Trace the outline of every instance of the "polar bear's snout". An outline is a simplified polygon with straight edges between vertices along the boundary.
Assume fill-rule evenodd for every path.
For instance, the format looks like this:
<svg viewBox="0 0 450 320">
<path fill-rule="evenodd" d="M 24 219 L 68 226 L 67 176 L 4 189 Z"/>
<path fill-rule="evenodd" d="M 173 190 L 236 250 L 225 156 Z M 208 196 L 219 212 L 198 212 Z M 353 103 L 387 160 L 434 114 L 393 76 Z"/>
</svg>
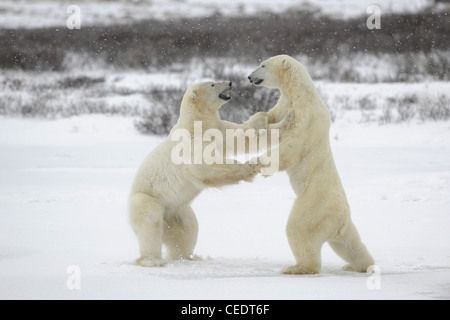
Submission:
<svg viewBox="0 0 450 320">
<path fill-rule="evenodd" d="M 250 82 L 251 83 L 255 85 L 259 85 L 264 81 L 265 81 L 264 86 L 268 86 L 268 85 L 271 81 L 270 73 L 266 67 L 267 61 L 263 61 L 260 66 L 253 71 L 248 77 L 248 78 Z"/>
<path fill-rule="evenodd" d="M 232 83 L 231 80 L 221 92 L 219 95 L 219 99 L 220 98 L 227 101 L 231 99 L 231 95 L 230 93 L 232 90 Z"/>
<path fill-rule="evenodd" d="M 255 73 L 252 73 L 248 78 L 250 82 L 251 83 L 257 85 L 261 84 L 264 80 L 265 79 L 262 79 L 253 75 Z"/>
</svg>

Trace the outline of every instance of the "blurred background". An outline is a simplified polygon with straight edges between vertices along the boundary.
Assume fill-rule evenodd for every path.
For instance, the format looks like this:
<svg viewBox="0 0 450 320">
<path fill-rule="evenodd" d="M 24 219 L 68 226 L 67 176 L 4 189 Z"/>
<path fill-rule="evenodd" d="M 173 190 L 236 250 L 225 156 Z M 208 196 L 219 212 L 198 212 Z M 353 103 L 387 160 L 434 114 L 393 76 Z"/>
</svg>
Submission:
<svg viewBox="0 0 450 320">
<path fill-rule="evenodd" d="M 450 119 L 449 67 L 450 1 L 426 0 L 379 1 L 381 28 L 371 30 L 365 25 L 370 15 L 366 9 L 373 1 L 302 1 L 242 0 L 234 1 L 178 0 L 162 1 L 152 0 L 115 0 L 77 1 L 78 13 L 67 9 L 75 3 L 67 1 L 0 1 L 0 115 L 16 117 L 59 118 L 87 114 L 115 114 L 133 117 L 136 128 L 142 133 L 164 135 L 176 122 L 183 93 L 188 86 L 204 79 L 231 80 L 234 84 L 233 100 L 220 110 L 222 118 L 238 122 L 243 121 L 256 112 L 270 109 L 279 97 L 277 91 L 252 88 L 246 77 L 261 61 L 278 54 L 289 54 L 304 64 L 314 80 L 323 99 L 329 107 L 333 120 L 385 123 L 445 120 Z M 79 29 L 69 28 L 67 21 L 78 17 Z"/>
</svg>

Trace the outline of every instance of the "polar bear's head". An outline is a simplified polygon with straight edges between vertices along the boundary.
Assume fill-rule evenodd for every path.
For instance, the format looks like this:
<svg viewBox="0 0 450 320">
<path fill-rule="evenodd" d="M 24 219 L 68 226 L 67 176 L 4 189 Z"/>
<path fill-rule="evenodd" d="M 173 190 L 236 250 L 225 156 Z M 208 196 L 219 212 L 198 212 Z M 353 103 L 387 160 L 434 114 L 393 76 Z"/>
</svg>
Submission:
<svg viewBox="0 0 450 320">
<path fill-rule="evenodd" d="M 204 82 L 196 84 L 190 87 L 186 92 L 184 96 L 183 101 L 188 102 L 188 104 L 193 105 L 197 108 L 199 108 L 203 111 L 211 111 L 215 112 L 223 105 L 228 102 L 231 98 L 230 93 L 232 89 L 232 83 L 229 81 L 224 81 L 220 82 Z"/>
<path fill-rule="evenodd" d="M 259 67 L 252 72 L 248 77 L 249 81 L 254 84 L 263 86 L 271 88 L 278 88 L 284 74 L 290 66 L 290 57 L 285 55 L 279 55 L 268 59 L 262 62 Z"/>
<path fill-rule="evenodd" d="M 262 62 L 259 67 L 252 72 L 248 77 L 251 83 L 271 88 L 276 88 L 278 89 L 283 86 L 290 86 L 290 83 L 300 81 L 308 85 L 312 83 L 312 81 L 306 69 L 295 59 L 287 55 L 280 55 L 269 58 L 268 60 Z"/>
</svg>

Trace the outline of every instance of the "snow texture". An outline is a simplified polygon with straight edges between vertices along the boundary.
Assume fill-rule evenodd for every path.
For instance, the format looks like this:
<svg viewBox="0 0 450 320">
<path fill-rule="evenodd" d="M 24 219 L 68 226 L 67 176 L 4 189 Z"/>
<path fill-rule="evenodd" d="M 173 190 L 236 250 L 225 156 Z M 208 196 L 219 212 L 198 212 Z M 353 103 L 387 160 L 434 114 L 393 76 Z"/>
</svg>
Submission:
<svg viewBox="0 0 450 320">
<path fill-rule="evenodd" d="M 269 178 L 259 177 L 253 182 L 203 192 L 193 203 L 200 227 L 196 253 L 203 257 L 203 261 L 171 261 L 166 268 L 143 268 L 133 264 L 138 255 L 137 241 L 129 225 L 126 210 L 126 201 L 135 170 L 145 155 L 161 141 L 162 137 L 142 136 L 135 131 L 132 118 L 92 115 L 54 120 L 0 118 L 0 299 L 450 299 L 450 241 L 448 232 L 450 195 L 450 123 L 444 122 L 379 125 L 354 123 L 340 120 L 333 124 L 330 136 L 335 159 L 351 205 L 353 219 L 380 269 L 380 288 L 369 289 L 374 275 L 347 272 L 340 269 L 344 264 L 326 244 L 322 251 L 322 273 L 318 275 L 298 276 L 281 275 L 281 268 L 294 262 L 287 242 L 284 229 L 295 196 L 284 172 Z M 79 272 L 79 289 L 73 287 L 71 265 Z"/>
</svg>

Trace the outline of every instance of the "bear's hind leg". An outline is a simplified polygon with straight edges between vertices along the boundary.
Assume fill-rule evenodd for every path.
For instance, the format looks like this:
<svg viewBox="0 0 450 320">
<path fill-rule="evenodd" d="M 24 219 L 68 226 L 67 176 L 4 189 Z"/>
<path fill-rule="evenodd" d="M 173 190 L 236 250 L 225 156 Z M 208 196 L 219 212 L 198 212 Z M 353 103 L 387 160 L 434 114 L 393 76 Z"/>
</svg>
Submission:
<svg viewBox="0 0 450 320">
<path fill-rule="evenodd" d="M 292 235 L 288 237 L 291 249 L 295 257 L 296 261 L 295 265 L 283 268 L 282 273 L 287 274 L 316 274 L 320 273 L 321 267 L 321 248 L 322 244 L 312 244 L 310 240 L 307 240 L 298 235 L 294 236 Z"/>
<path fill-rule="evenodd" d="M 129 200 L 129 212 L 131 224 L 137 235 L 139 244 L 140 257 L 137 261 L 138 264 L 145 267 L 157 267 L 164 266 L 165 262 L 162 258 L 162 247 L 163 225 L 164 207 L 154 198 L 140 193 L 131 196 Z"/>
<path fill-rule="evenodd" d="M 193 252 L 197 241 L 198 229 L 198 223 L 192 208 L 188 205 L 186 205 L 177 210 L 175 213 L 166 217 L 163 237 L 163 241 L 167 248 L 167 255 L 168 259 L 176 260 L 177 259 L 185 259 L 190 260 L 194 259 Z"/>
<path fill-rule="evenodd" d="M 368 251 L 366 247 L 362 242 L 356 228 L 352 222 L 350 222 L 343 235 L 335 239 L 328 241 L 331 248 L 344 260 L 350 264 L 346 266 L 345 265 L 344 270 L 348 271 L 363 272 L 367 272 L 368 266 L 374 265 L 374 261 L 372 257 Z"/>
<path fill-rule="evenodd" d="M 316 225 L 311 225 L 302 215 L 297 212 L 299 210 L 298 205 L 295 204 L 288 221 L 286 231 L 290 247 L 296 259 L 296 265 L 285 267 L 282 272 L 285 274 L 316 274 L 320 273 L 321 265 L 321 247 L 325 241 L 320 233 L 310 231 L 316 229 Z"/>
</svg>

